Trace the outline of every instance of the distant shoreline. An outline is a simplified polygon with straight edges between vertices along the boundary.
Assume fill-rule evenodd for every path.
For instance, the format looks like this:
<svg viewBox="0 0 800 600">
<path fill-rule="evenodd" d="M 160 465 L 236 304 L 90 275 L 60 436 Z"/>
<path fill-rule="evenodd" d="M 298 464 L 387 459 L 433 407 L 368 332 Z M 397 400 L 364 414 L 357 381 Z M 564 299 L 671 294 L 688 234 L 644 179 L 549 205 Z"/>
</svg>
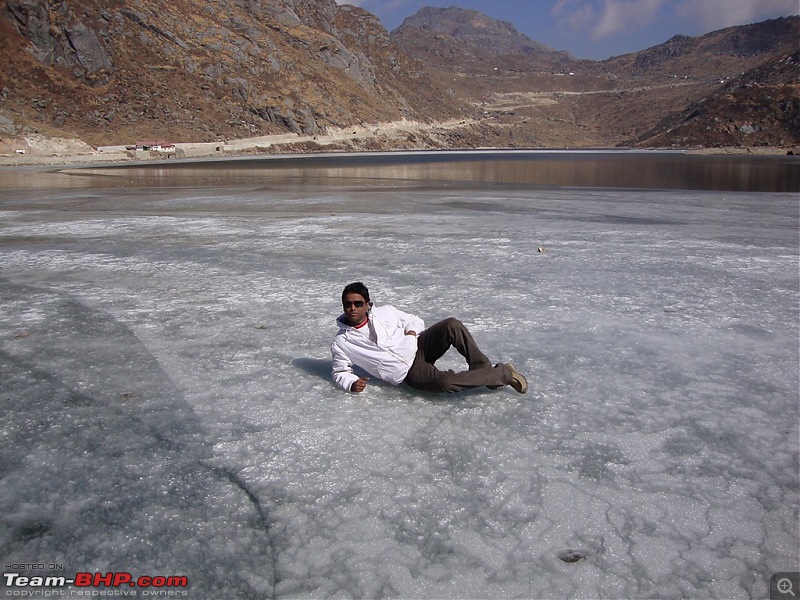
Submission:
<svg viewBox="0 0 800 600">
<path fill-rule="evenodd" d="M 111 152 L 95 152 L 91 154 L 74 154 L 50 156 L 22 155 L 0 155 L 0 169 L 31 168 L 59 169 L 80 168 L 170 166 L 184 164 L 258 160 L 295 160 L 307 158 L 340 156 L 345 157 L 379 155 L 426 155 L 430 156 L 451 154 L 456 155 L 509 154 L 567 154 L 616 153 L 677 153 L 694 155 L 761 156 L 789 156 L 787 148 L 769 147 L 724 147 L 720 148 L 489 148 L 437 149 L 345 151 L 291 152 L 272 153 L 268 152 L 254 153 L 250 151 L 203 154 L 178 158 L 172 157 L 131 158 L 127 153 Z"/>
<path fill-rule="evenodd" d="M 79 139 L 32 135 L 16 140 L 16 150 L 10 154 L 0 154 L 0 168 L 32 166 L 65 167 L 128 165 L 149 165 L 181 162 L 260 158 L 294 158 L 311 155 L 350 154 L 449 152 L 551 152 L 555 153 L 610 152 L 679 152 L 690 154 L 727 155 L 787 155 L 788 148 L 779 147 L 663 148 L 613 148 L 572 147 L 554 148 L 469 147 L 461 148 L 408 148 L 408 138 L 423 132 L 444 134 L 478 123 L 473 119 L 453 119 L 442 122 L 420 122 L 403 119 L 398 121 L 356 126 L 333 130 L 323 135 L 301 135 L 292 133 L 210 142 L 175 142 L 167 153 L 144 150 L 125 145 L 89 146 Z M 6 139 L 5 152 L 9 152 L 14 141 Z M 800 154 L 800 150 L 794 149 L 794 154 Z"/>
</svg>

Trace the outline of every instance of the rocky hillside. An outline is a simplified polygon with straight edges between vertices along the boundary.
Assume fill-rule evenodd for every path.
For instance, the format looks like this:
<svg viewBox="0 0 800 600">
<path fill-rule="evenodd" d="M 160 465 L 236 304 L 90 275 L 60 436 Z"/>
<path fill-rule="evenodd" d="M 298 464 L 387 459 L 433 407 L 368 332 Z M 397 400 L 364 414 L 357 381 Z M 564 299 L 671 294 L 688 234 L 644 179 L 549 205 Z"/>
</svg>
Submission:
<svg viewBox="0 0 800 600">
<path fill-rule="evenodd" d="M 555 50 L 535 41 L 516 30 L 512 23 L 493 19 L 480 12 L 452 6 L 448 8 L 425 7 L 412 16 L 404 20 L 403 24 L 392 32 L 392 38 L 410 55 L 415 57 L 428 66 L 447 71 L 456 70 L 473 74 L 490 73 L 499 68 L 529 70 L 533 68 L 556 68 L 574 62 L 574 58 L 566 52 Z"/>
<path fill-rule="evenodd" d="M 391 34 L 403 50 L 424 64 L 441 85 L 449 87 L 451 95 L 480 109 L 494 125 L 489 139 L 502 146 L 605 146 L 628 145 L 673 146 L 770 145 L 792 146 L 800 143 L 800 130 L 797 126 L 798 77 L 783 66 L 800 38 L 800 18 L 782 18 L 747 26 L 729 28 L 696 37 L 677 36 L 658 46 L 603 61 L 581 61 L 532 42 L 509 24 L 492 20 L 482 14 L 452 7 L 447 9 L 423 9 Z M 713 127 L 695 119 L 697 114 L 705 115 L 715 123 Z M 761 80 L 771 72 L 771 82 Z"/>
<path fill-rule="evenodd" d="M 429 81 L 423 68 L 400 51 L 378 19 L 362 9 L 325 0 L 141 0 L 133 5 L 119 0 L 0 0 L 0 128 L 29 126 L 76 135 L 94 144 L 130 143 L 155 137 L 186 141 L 206 141 L 290 132 L 313 134 L 332 128 L 402 119 L 435 120 L 455 114 L 456 104 Z"/>
<path fill-rule="evenodd" d="M 608 59 L 599 64 L 604 68 L 622 77 L 652 80 L 662 80 L 677 77 L 702 78 L 726 78 L 740 75 L 769 59 L 796 50 L 800 34 L 800 18 L 780 18 L 750 25 L 727 28 L 696 37 L 677 35 L 664 43 L 638 52 Z"/>
<path fill-rule="evenodd" d="M 701 146 L 705 147 L 746 145 L 787 147 L 800 144 L 800 50 L 774 59 L 727 82 L 716 92 L 692 104 L 679 114 L 669 116 L 638 140 L 638 145 L 651 146 Z"/>
</svg>

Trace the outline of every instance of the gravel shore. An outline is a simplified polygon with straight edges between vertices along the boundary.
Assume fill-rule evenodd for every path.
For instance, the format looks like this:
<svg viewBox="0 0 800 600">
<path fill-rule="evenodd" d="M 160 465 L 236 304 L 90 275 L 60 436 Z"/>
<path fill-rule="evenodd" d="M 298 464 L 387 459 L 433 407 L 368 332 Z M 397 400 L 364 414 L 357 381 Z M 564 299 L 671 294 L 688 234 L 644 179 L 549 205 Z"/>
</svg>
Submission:
<svg viewBox="0 0 800 600">
<path fill-rule="evenodd" d="M 225 158 L 262 153 L 291 154 L 309 153 L 320 147 L 348 145 L 348 149 L 354 151 L 365 150 L 374 151 L 378 146 L 387 151 L 399 149 L 392 142 L 414 133 L 427 131 L 456 129 L 470 124 L 462 119 L 441 123 L 423 123 L 404 121 L 369 126 L 353 127 L 319 136 L 305 136 L 294 134 L 287 134 L 203 143 L 175 143 L 175 152 L 166 153 L 137 150 L 123 145 L 91 147 L 79 139 L 55 138 L 39 135 L 29 135 L 16 140 L 6 140 L 0 147 L 0 167 L 53 166 L 85 166 L 103 164 L 170 161 L 192 159 Z M 734 154 L 776 156 L 800 152 L 778 147 L 727 147 L 723 148 L 684 148 L 684 152 L 696 154 Z M 420 147 L 419 150 L 441 149 Z"/>
</svg>

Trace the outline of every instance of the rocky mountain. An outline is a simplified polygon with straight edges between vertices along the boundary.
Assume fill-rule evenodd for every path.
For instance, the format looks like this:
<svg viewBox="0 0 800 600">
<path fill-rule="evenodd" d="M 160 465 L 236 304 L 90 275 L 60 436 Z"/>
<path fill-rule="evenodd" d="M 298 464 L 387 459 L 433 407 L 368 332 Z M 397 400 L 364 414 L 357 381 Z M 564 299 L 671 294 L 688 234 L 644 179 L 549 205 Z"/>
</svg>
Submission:
<svg viewBox="0 0 800 600">
<path fill-rule="evenodd" d="M 673 77 L 726 77 L 732 74 L 739 75 L 770 58 L 783 55 L 797 49 L 800 41 L 800 18 L 780 18 L 745 26 L 731 27 L 695 37 L 676 35 L 665 43 L 634 53 L 612 58 L 602 62 L 602 67 L 623 77 L 655 80 L 661 80 Z"/>
<path fill-rule="evenodd" d="M 800 144 L 800 50 L 770 61 L 726 83 L 714 93 L 690 105 L 679 114 L 668 116 L 652 130 L 643 134 L 637 145 L 656 146 L 701 146 L 705 147 L 742 145 L 787 147 Z"/>
<path fill-rule="evenodd" d="M 66 132 L 97 144 L 129 143 L 152 137 L 203 141 L 290 132 L 315 133 L 356 124 L 406 119 L 435 120 L 455 114 L 457 105 L 434 86 L 420 65 L 400 51 L 378 19 L 366 11 L 349 5 L 337 6 L 334 0 L 141 0 L 133 5 L 120 0 L 0 0 L 0 110 L 3 123 Z"/>
<path fill-rule="evenodd" d="M 278 134 L 303 134 L 308 141 L 329 134 L 370 130 L 370 136 L 337 141 L 329 149 L 459 148 L 478 147 L 555 147 L 768 145 L 800 145 L 797 41 L 800 37 L 800 17 L 778 19 L 694 37 L 677 36 L 661 45 L 604 61 L 582 61 L 530 39 L 509 24 L 470 10 L 424 8 L 390 34 L 375 16 L 360 8 L 325 0 L 142 0 L 133 5 L 121 0 L 0 0 L 0 155 L 24 132 L 78 139 L 95 145 L 130 144 L 147 139 L 211 142 Z M 290 151 L 317 150 L 316 142 L 305 141 Z M 385 134 L 390 122 L 402 123 L 398 136 Z"/>
<path fill-rule="evenodd" d="M 575 59 L 566 52 L 554 50 L 517 31 L 511 23 L 493 19 L 480 12 L 452 6 L 448 8 L 422 8 L 391 33 L 393 39 L 410 55 L 415 57 L 428 66 L 448 71 L 457 70 L 474 74 L 493 71 L 501 64 L 505 71 L 512 67 L 528 70 L 534 67 L 552 67 L 571 64 Z"/>
<path fill-rule="evenodd" d="M 800 17 L 782 18 L 746 26 L 732 27 L 697 37 L 677 36 L 658 46 L 603 61 L 581 61 L 531 42 L 509 24 L 492 20 L 482 14 L 452 7 L 445 9 L 423 9 L 391 34 L 403 50 L 426 66 L 434 79 L 449 89 L 451 95 L 482 111 L 493 124 L 489 138 L 497 145 L 538 147 L 643 145 L 647 146 L 800 145 L 800 129 L 796 126 L 799 96 L 798 78 L 788 69 L 777 69 L 796 48 L 800 35 Z M 680 125 L 698 110 L 716 123 L 733 121 L 735 126 L 713 127 L 691 135 Z M 761 80 L 768 72 L 776 74 L 769 86 Z"/>
</svg>

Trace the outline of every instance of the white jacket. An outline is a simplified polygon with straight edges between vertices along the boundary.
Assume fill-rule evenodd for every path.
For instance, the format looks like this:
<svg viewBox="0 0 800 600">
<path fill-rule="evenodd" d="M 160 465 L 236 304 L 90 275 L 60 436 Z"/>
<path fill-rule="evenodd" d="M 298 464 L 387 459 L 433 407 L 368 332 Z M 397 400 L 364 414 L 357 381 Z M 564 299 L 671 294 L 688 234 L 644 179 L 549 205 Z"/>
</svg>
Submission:
<svg viewBox="0 0 800 600">
<path fill-rule="evenodd" d="M 399 385 L 405 378 L 414 360 L 417 349 L 417 337 L 405 334 L 411 330 L 419 334 L 424 330 L 424 322 L 417 316 L 405 313 L 389 305 L 380 307 L 373 307 L 369 313 L 369 323 L 364 327 L 357 329 L 347 324 L 345 316 L 341 315 L 337 320 L 339 330 L 331 343 L 333 381 L 341 388 L 349 391 L 351 386 L 359 378 L 353 371 L 353 365 L 357 366 L 373 376 L 394 385 Z M 378 341 L 374 343 L 370 338 L 370 333 Z"/>
</svg>

